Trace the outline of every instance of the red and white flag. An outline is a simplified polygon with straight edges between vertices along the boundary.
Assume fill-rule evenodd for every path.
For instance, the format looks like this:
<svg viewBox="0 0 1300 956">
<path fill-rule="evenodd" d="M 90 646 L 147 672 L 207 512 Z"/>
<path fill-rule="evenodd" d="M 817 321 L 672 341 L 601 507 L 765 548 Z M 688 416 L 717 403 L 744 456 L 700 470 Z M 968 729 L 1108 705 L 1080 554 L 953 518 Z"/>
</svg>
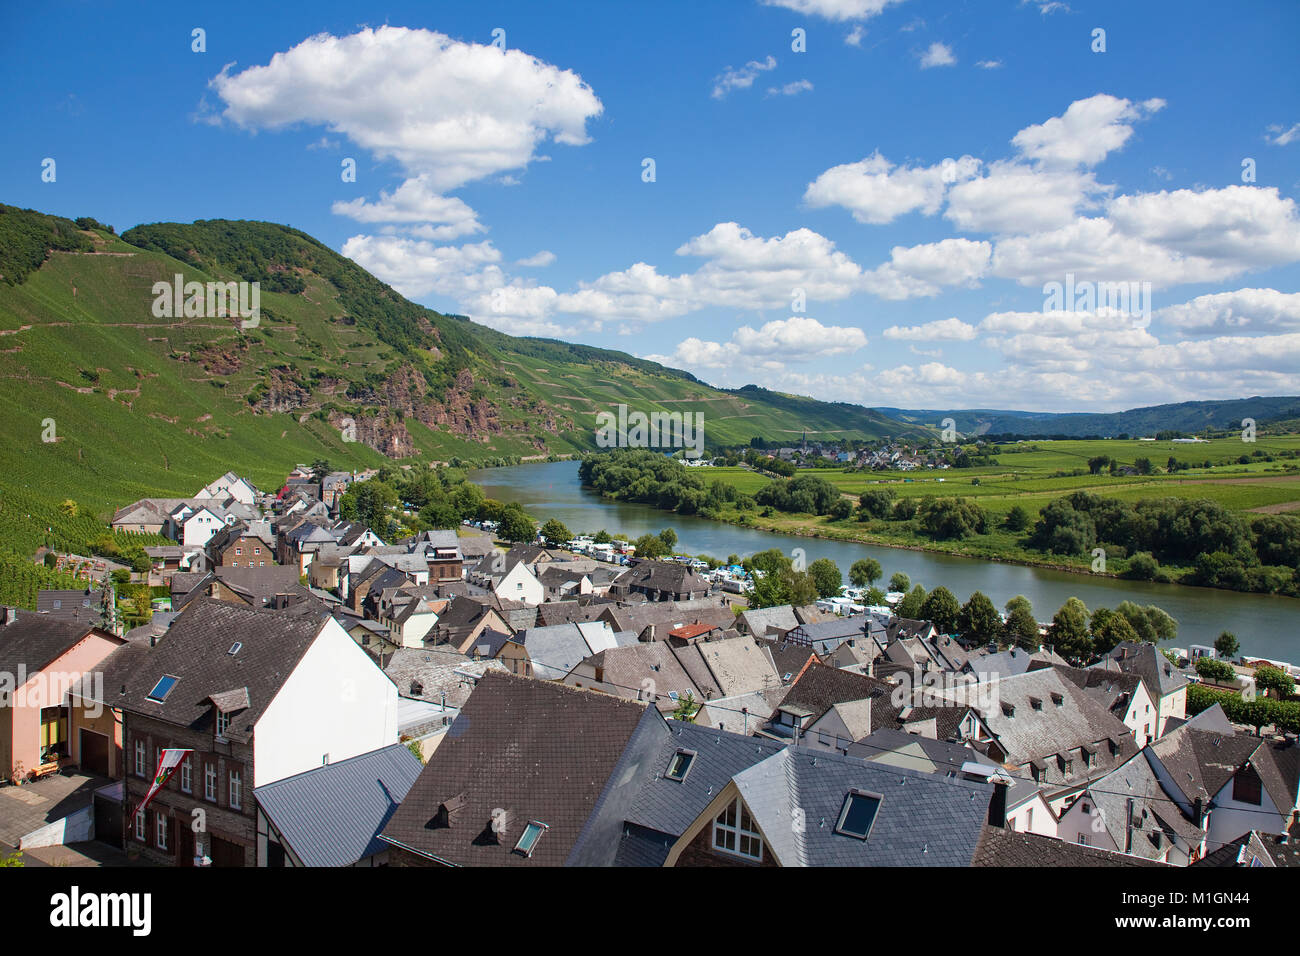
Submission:
<svg viewBox="0 0 1300 956">
<path fill-rule="evenodd" d="M 132 817 L 133 818 L 146 808 L 159 789 L 164 787 L 176 769 L 192 751 L 191 749 L 164 749 L 160 756 L 154 780 L 142 803 L 138 806 Z"/>
</svg>

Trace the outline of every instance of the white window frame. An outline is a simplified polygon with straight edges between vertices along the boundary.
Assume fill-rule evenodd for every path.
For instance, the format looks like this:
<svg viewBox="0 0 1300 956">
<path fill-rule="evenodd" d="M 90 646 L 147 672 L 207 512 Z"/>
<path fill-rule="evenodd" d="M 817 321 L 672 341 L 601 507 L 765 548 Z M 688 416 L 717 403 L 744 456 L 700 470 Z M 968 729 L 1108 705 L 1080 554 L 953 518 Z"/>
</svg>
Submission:
<svg viewBox="0 0 1300 956">
<path fill-rule="evenodd" d="M 748 829 L 743 826 L 744 817 L 748 816 L 752 825 L 754 819 L 738 794 L 732 804 L 713 819 L 711 844 L 714 850 L 753 862 L 761 862 L 764 848 L 763 837 L 756 829 Z M 755 855 L 740 849 L 744 840 L 753 841 L 758 847 Z M 722 818 L 730 811 L 734 811 L 735 825 L 724 823 Z M 731 836 L 735 848 L 728 848 L 725 843 L 726 836 Z M 725 838 L 721 842 L 719 835 Z"/>
<path fill-rule="evenodd" d="M 156 847 L 160 850 L 165 851 L 169 850 L 168 841 L 168 817 L 159 811 L 156 815 Z"/>
<path fill-rule="evenodd" d="M 142 777 L 146 776 L 145 761 L 146 746 L 142 739 L 137 738 L 135 742 L 135 773 L 137 777 Z"/>
<path fill-rule="evenodd" d="M 192 757 L 187 757 L 181 765 L 180 782 L 180 789 L 186 793 L 192 793 Z"/>
<path fill-rule="evenodd" d="M 216 714 L 216 736 L 220 738 L 224 738 L 229 729 L 231 718 L 229 714 L 218 710 Z"/>
<path fill-rule="evenodd" d="M 215 802 L 217 798 L 217 776 L 216 765 L 213 763 L 205 763 L 204 792 L 204 799 Z"/>
<path fill-rule="evenodd" d="M 228 775 L 228 802 L 231 809 L 239 810 L 242 809 L 242 776 L 240 771 L 231 769 Z"/>
<path fill-rule="evenodd" d="M 135 838 L 143 843 L 146 839 L 146 812 L 142 809 L 135 814 L 134 830 Z"/>
</svg>

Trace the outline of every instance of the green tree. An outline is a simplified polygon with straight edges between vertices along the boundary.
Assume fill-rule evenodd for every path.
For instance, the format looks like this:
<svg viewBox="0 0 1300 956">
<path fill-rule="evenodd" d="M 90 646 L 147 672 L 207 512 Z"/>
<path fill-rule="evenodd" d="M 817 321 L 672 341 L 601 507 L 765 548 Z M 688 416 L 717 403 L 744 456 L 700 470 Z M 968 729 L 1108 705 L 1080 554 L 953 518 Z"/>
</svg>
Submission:
<svg viewBox="0 0 1300 956">
<path fill-rule="evenodd" d="M 961 607 L 953 594 L 946 587 L 941 586 L 936 588 L 927 595 L 921 607 L 921 619 L 931 621 L 939 632 L 945 634 L 954 633 L 957 629 Z"/>
<path fill-rule="evenodd" d="M 1020 532 L 1029 527 L 1031 517 L 1029 513 L 1023 506 L 1014 505 L 1007 514 L 1004 520 L 1004 526 L 1009 530 L 1015 532 Z"/>
<path fill-rule="evenodd" d="M 1269 666 L 1261 666 L 1255 670 L 1254 678 L 1257 687 L 1267 692 L 1273 697 L 1283 699 L 1290 697 L 1295 692 L 1295 680 L 1286 673 L 1277 668 Z"/>
<path fill-rule="evenodd" d="M 412 739 L 406 745 L 408 749 L 423 765 L 425 762 L 421 749 L 419 741 Z"/>
<path fill-rule="evenodd" d="M 671 528 L 665 528 L 660 532 L 658 536 L 664 545 L 667 555 L 672 553 L 678 541 L 678 537 L 675 531 Z"/>
<path fill-rule="evenodd" d="M 1155 643 L 1159 641 L 1173 640 L 1177 633 L 1177 622 L 1162 609 L 1153 605 L 1141 606 L 1131 601 L 1125 601 L 1116 606 L 1115 612 L 1125 617 L 1143 642 Z"/>
<path fill-rule="evenodd" d="M 1076 597 L 1071 597 L 1056 613 L 1049 628 L 1049 635 L 1057 653 L 1071 661 L 1080 664 L 1087 664 L 1093 656 L 1093 645 L 1088 626 L 1089 616 L 1085 603 Z"/>
<path fill-rule="evenodd" d="M 1236 635 L 1229 631 L 1223 631 L 1215 641 L 1214 646 L 1216 651 L 1221 658 L 1230 659 L 1236 657 L 1240 650 L 1240 645 Z"/>
<path fill-rule="evenodd" d="M 669 552 L 661 537 L 647 533 L 636 539 L 634 543 L 635 557 L 652 560 L 664 557 Z"/>
<path fill-rule="evenodd" d="M 992 601 L 980 591 L 975 591 L 962 607 L 958 619 L 957 626 L 962 635 L 983 644 L 998 640 L 1002 629 L 1002 622 Z"/>
<path fill-rule="evenodd" d="M 909 576 L 902 572 L 896 572 L 891 577 L 888 585 L 889 591 L 900 593 L 905 593 L 910 590 L 911 584 Z"/>
<path fill-rule="evenodd" d="M 1123 576 L 1127 578 L 1137 580 L 1153 580 L 1159 570 L 1159 562 L 1148 552 L 1140 552 L 1135 554 L 1129 559 L 1127 569 Z"/>
<path fill-rule="evenodd" d="M 886 594 L 878 588 L 873 586 L 868 589 L 864 594 L 863 603 L 868 606 L 886 606 Z"/>
<path fill-rule="evenodd" d="M 542 537 L 547 544 L 553 546 L 565 545 L 573 537 L 570 531 L 559 519 L 551 518 L 542 526 L 541 533 Z"/>
<path fill-rule="evenodd" d="M 1229 685 L 1235 683 L 1236 673 L 1232 666 L 1226 662 L 1207 657 L 1201 657 L 1196 660 L 1194 667 L 1198 675 L 1206 680 Z"/>
<path fill-rule="evenodd" d="M 921 619 L 922 608 L 927 596 L 925 589 L 918 584 L 900 601 L 896 608 L 896 612 L 899 617 L 912 620 Z"/>
<path fill-rule="evenodd" d="M 608 532 L 604 529 L 602 529 L 593 536 L 593 543 L 610 543 L 612 539 Z"/>
<path fill-rule="evenodd" d="M 812 562 L 808 568 L 808 573 L 812 579 L 818 595 L 823 598 L 838 596 L 842 587 L 842 576 L 840 570 L 834 561 L 828 558 L 821 558 Z"/>
<path fill-rule="evenodd" d="M 535 520 L 531 517 L 516 503 L 512 503 L 505 506 L 502 512 L 498 534 L 501 539 L 510 542 L 531 542 L 536 538 L 537 528 Z"/>
<path fill-rule="evenodd" d="M 1028 600 L 1022 597 L 1008 602 L 1006 609 L 1006 620 L 1004 631 L 1008 643 L 1031 650 L 1038 650 L 1041 646 L 1042 639 L 1039 625 Z"/>
<path fill-rule="evenodd" d="M 695 702 L 691 691 L 687 691 L 685 695 L 679 699 L 678 704 L 671 716 L 675 720 L 686 722 L 692 722 L 699 709 L 700 705 Z"/>
<path fill-rule="evenodd" d="M 1106 608 L 1096 608 L 1091 617 L 1090 628 L 1095 652 L 1099 654 L 1107 653 L 1119 644 L 1126 641 L 1135 642 L 1139 640 L 1139 635 L 1125 616 Z"/>
<path fill-rule="evenodd" d="M 873 558 L 865 558 L 854 562 L 851 567 L 849 577 L 852 584 L 856 587 L 865 587 L 871 585 L 882 576 L 883 571 L 879 562 Z"/>
</svg>

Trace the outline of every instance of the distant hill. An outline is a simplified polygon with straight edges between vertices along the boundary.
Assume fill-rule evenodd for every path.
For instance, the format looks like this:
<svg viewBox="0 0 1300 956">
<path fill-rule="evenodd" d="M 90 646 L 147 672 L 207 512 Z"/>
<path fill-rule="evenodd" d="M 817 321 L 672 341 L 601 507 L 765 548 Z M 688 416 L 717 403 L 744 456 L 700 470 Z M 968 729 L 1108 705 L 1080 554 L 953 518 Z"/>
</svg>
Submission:
<svg viewBox="0 0 1300 956">
<path fill-rule="evenodd" d="M 708 446 L 816 432 L 823 438 L 925 437 L 929 430 L 855 406 L 758 390 L 718 391 L 687 373 L 618 352 L 539 338 L 517 338 L 410 302 L 356 264 L 299 230 L 266 222 L 218 220 L 140 225 L 118 236 L 94 219 L 71 220 L 0 204 L 0 378 L 0 461 L 6 489 L 26 486 L 57 502 L 66 496 L 101 514 L 140 495 L 188 492 L 231 468 L 270 488 L 296 463 L 325 458 L 336 466 L 365 467 L 391 459 L 413 464 L 446 461 L 489 463 L 593 450 L 597 414 L 621 403 L 642 411 L 703 413 Z M 238 316 L 155 316 L 154 283 L 172 283 L 179 273 L 185 281 L 260 283 L 260 323 L 242 330 Z M 53 441 L 42 441 L 48 422 L 53 422 Z"/>
<path fill-rule="evenodd" d="M 1188 402 L 1137 408 L 1115 413 L 1039 413 L 985 409 L 963 410 L 915 410 L 892 408 L 876 408 L 882 415 L 905 422 L 940 427 L 943 418 L 952 418 L 958 431 L 964 435 L 1001 434 L 1028 437 L 1115 437 L 1124 433 L 1133 437 L 1150 436 L 1162 431 L 1198 432 L 1207 429 L 1240 429 L 1242 420 L 1250 417 L 1259 426 L 1300 417 L 1300 396 L 1279 396 L 1213 401 Z"/>
</svg>

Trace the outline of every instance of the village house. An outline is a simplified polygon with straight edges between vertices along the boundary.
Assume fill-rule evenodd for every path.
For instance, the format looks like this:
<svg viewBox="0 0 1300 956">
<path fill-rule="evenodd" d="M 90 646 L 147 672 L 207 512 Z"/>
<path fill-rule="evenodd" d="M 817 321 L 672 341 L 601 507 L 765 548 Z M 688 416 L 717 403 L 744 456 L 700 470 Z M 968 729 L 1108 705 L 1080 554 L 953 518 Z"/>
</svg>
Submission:
<svg viewBox="0 0 1300 956">
<path fill-rule="evenodd" d="M 0 773 L 6 779 L 55 770 L 69 763 L 107 774 L 112 770 L 114 748 L 122 744 L 111 729 L 105 735 L 99 722 L 100 708 L 67 698 L 70 690 L 88 673 L 92 673 L 125 640 L 88 623 L 37 614 L 5 606 L 0 608 Z"/>
<path fill-rule="evenodd" d="M 709 582 L 691 570 L 689 566 L 681 562 L 647 561 L 637 562 L 613 581 L 610 587 L 610 593 L 619 596 L 631 594 L 640 594 L 650 601 L 680 601 L 704 598 L 709 594 L 710 588 Z"/>
<path fill-rule="evenodd" d="M 1186 715 L 1186 677 L 1163 656 L 1155 645 L 1147 643 L 1121 642 L 1102 660 L 1091 666 L 1097 668 L 1137 674 L 1142 680 L 1152 701 L 1157 707 L 1154 736 L 1159 737 L 1164 734 L 1167 722 L 1172 718 L 1183 719 Z"/>
<path fill-rule="evenodd" d="M 206 856 L 217 866 L 254 866 L 260 857 L 254 789 L 320 766 L 370 752 L 397 742 L 397 689 L 335 621 L 325 616 L 284 614 L 204 600 L 185 610 L 164 639 L 141 656 L 119 688 L 106 688 L 109 702 L 123 711 L 127 773 L 123 808 L 127 827 L 126 845 L 154 862 L 185 867 Z M 183 748 L 193 751 L 146 809 L 136 813 L 149 787 L 162 749 Z M 205 813 L 206 829 L 196 834 L 189 825 L 196 809 Z"/>
</svg>

